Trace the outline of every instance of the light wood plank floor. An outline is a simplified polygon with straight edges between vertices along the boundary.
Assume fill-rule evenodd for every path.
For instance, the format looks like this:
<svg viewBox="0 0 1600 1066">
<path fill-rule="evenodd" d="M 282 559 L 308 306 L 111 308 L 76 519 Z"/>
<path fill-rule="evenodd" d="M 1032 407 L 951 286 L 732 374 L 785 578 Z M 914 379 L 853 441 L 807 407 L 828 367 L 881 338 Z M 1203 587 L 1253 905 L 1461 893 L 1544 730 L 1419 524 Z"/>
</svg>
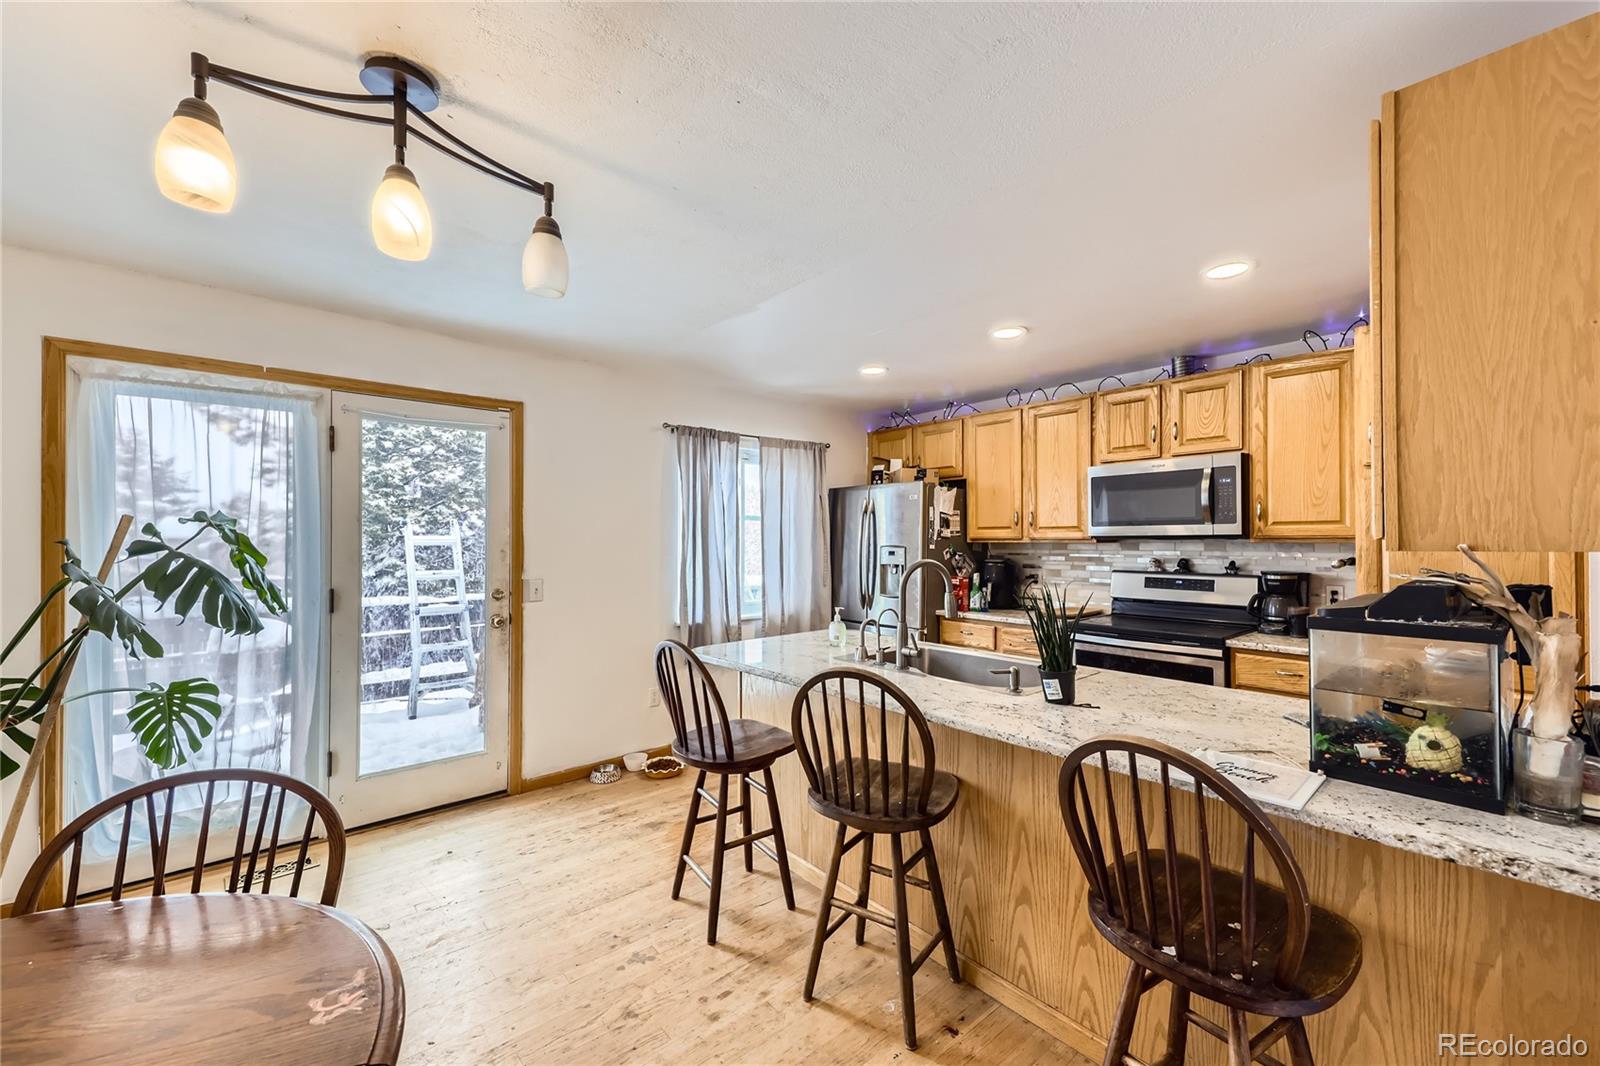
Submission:
<svg viewBox="0 0 1600 1066">
<path fill-rule="evenodd" d="M 800 996 L 819 892 L 796 878 L 797 912 L 785 910 L 774 864 L 757 853 L 755 873 L 745 874 L 738 852 L 729 854 L 718 946 L 704 943 L 707 890 L 690 874 L 679 902 L 669 900 L 672 865 L 692 779 L 688 773 L 666 783 L 631 775 L 608 787 L 582 782 L 467 806 L 352 835 L 339 905 L 373 925 L 392 947 L 403 969 L 408 1003 L 403 1066 L 694 1063 L 992 1063 L 1085 1066 L 1083 1057 L 968 985 L 953 985 L 934 959 L 916 978 L 920 1049 L 910 1053 L 902 1043 L 897 973 L 891 931 L 870 925 L 862 948 L 842 929 L 825 949 L 814 1003 L 805 1005 Z M 694 850 L 709 870 L 708 825 Z"/>
</svg>

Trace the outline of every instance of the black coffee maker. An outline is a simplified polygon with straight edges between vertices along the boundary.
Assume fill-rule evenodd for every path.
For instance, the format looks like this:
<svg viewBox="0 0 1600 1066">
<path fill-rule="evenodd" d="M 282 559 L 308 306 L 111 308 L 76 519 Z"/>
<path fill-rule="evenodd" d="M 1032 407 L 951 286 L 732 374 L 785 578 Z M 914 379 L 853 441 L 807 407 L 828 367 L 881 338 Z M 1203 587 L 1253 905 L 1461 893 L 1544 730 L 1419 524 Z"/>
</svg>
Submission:
<svg viewBox="0 0 1600 1066">
<path fill-rule="evenodd" d="M 1018 606 L 1015 594 L 1015 570 L 1008 559 L 991 555 L 982 565 L 982 587 L 987 589 L 987 605 L 989 609 L 1000 610 L 1014 609 Z"/>
<path fill-rule="evenodd" d="M 1309 606 L 1309 572 L 1264 572 L 1259 575 L 1259 590 L 1248 602 L 1248 611 L 1257 621 L 1260 632 L 1280 634 L 1289 632 L 1292 608 Z"/>
</svg>

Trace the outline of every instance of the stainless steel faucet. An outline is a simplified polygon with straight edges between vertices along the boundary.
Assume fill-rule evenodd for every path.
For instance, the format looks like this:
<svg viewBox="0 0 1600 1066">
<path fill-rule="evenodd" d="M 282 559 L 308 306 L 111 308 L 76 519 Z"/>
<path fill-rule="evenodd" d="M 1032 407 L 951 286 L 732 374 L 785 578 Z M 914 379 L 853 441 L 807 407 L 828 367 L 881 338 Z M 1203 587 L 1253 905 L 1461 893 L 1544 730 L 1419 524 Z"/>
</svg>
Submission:
<svg viewBox="0 0 1600 1066">
<path fill-rule="evenodd" d="M 907 589 L 913 587 L 910 582 L 913 576 L 920 568 L 929 567 L 939 574 L 944 584 L 945 596 L 944 612 L 946 617 L 954 620 L 957 613 L 952 574 L 944 564 L 932 558 L 923 558 L 913 563 L 900 576 L 900 585 L 903 597 Z M 909 670 L 911 657 L 920 653 L 913 631 L 906 626 L 904 618 L 897 613 L 897 621 L 894 643 L 896 654 L 895 668 L 899 671 Z"/>
<path fill-rule="evenodd" d="M 885 614 L 893 614 L 896 620 L 897 630 L 900 623 L 900 613 L 893 606 L 886 606 L 875 616 L 864 621 L 861 627 L 856 661 L 865 663 L 870 660 L 866 650 L 865 637 L 866 630 L 869 625 L 873 627 L 875 634 L 875 652 L 872 657 L 879 665 L 883 665 L 885 661 L 882 639 L 882 619 Z"/>
</svg>

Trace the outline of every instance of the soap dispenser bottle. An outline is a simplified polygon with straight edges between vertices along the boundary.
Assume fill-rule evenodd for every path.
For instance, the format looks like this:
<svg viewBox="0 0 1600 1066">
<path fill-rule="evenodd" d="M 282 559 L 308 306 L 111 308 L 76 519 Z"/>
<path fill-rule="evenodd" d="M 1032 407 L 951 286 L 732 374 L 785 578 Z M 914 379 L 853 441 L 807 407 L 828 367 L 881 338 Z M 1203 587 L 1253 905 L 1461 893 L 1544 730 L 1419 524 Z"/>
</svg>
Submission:
<svg viewBox="0 0 1600 1066">
<path fill-rule="evenodd" d="M 842 608 L 835 608 L 834 616 L 827 629 L 829 646 L 838 650 L 844 648 L 847 642 L 847 627 L 841 616 Z"/>
</svg>

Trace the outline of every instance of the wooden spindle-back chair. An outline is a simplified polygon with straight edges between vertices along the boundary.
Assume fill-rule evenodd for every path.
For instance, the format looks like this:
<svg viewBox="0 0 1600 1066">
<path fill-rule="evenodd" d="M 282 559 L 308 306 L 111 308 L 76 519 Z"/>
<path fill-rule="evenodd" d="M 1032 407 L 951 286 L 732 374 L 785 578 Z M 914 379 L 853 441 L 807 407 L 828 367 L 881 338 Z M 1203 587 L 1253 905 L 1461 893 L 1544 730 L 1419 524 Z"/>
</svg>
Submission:
<svg viewBox="0 0 1600 1066">
<path fill-rule="evenodd" d="M 930 829 L 950 815 L 959 793 L 959 779 L 937 769 L 933 735 L 920 709 L 905 692 L 878 672 L 843 667 L 816 674 L 799 689 L 793 702 L 791 726 L 808 784 L 808 800 L 813 809 L 837 823 L 836 837 L 817 921 L 804 991 L 804 999 L 811 1000 L 826 939 L 855 916 L 855 942 L 864 943 L 866 921 L 894 928 L 899 959 L 905 1044 L 917 1048 L 913 976 L 940 944 L 951 980 L 962 980 Z M 912 959 L 906 889 L 908 884 L 930 891 L 938 931 Z M 860 882 L 854 902 L 834 898 L 843 856 L 858 845 L 862 847 Z M 870 909 L 870 878 L 875 873 L 892 879 L 895 908 L 892 919 Z M 889 835 L 891 866 L 873 864 L 873 840 L 879 834 Z M 917 833 L 921 846 L 907 859 L 900 834 Z M 920 864 L 926 864 L 925 877 L 910 873 Z M 850 827 L 858 832 L 847 840 Z"/>
<path fill-rule="evenodd" d="M 298 897 L 309 847 L 320 818 L 327 841 L 327 855 L 320 903 L 336 905 L 345 859 L 345 835 L 342 820 L 330 800 L 313 786 L 271 771 L 222 768 L 187 772 L 139 784 L 98 803 L 72 821 L 46 844 L 19 886 L 14 913 L 21 916 L 38 910 L 48 876 L 70 847 L 71 851 L 62 906 L 73 907 L 80 901 L 79 884 L 86 835 L 115 812 L 122 811 L 110 900 L 119 901 L 124 893 L 132 827 L 136 819 L 143 817 L 149 851 L 152 896 L 164 896 L 169 890 L 169 868 L 178 857 L 170 849 L 176 791 L 189 786 L 204 787 L 205 796 L 192 863 L 188 863 L 188 893 L 200 893 L 214 812 L 232 783 L 245 784 L 225 890 L 248 892 L 257 877 L 258 861 L 262 866 L 260 892 L 269 893 L 280 851 L 295 858 L 295 866 L 286 894 Z M 305 827 L 296 840 L 282 840 L 285 803 L 290 794 L 307 803 Z"/>
<path fill-rule="evenodd" d="M 657 645 L 654 662 L 658 686 L 674 729 L 673 754 L 698 772 L 675 869 L 671 898 L 679 899 L 685 872 L 693 872 L 710 890 L 707 943 L 716 944 L 725 851 L 742 847 L 746 871 L 753 871 L 753 852 L 759 850 L 777 863 L 787 908 L 795 909 L 791 874 L 770 766 L 795 748 L 788 731 L 753 720 L 729 717 L 716 682 L 700 659 L 684 643 L 670 639 Z M 713 820 L 716 824 L 712 868 L 709 876 L 692 857 L 691 852 L 696 826 Z M 753 831 L 751 790 L 766 795 L 770 824 L 766 830 Z M 726 837 L 727 818 L 735 813 L 741 817 L 741 834 L 731 841 Z M 741 788 L 738 806 L 728 807 L 729 777 L 736 777 Z M 718 774 L 718 793 L 714 797 L 705 787 L 708 774 Z M 711 805 L 715 813 L 702 816 L 698 813 L 703 800 Z"/>
<path fill-rule="evenodd" d="M 1277 1062 L 1265 1051 L 1284 1038 L 1295 1066 L 1310 1066 L 1312 1060 L 1302 1018 L 1332 1006 L 1352 984 L 1360 965 L 1360 935 L 1348 921 L 1310 904 L 1305 877 L 1287 842 L 1253 801 L 1210 765 L 1162 743 L 1135 737 L 1106 736 L 1081 745 L 1068 756 L 1059 777 L 1059 799 L 1071 844 L 1088 881 L 1088 904 L 1092 923 L 1130 962 L 1105 1059 L 1107 1063 L 1139 1062 L 1128 1051 L 1141 996 L 1163 980 L 1174 986 L 1163 1066 L 1175 1066 L 1184 1059 L 1189 1024 L 1229 1043 L 1231 1066 Z M 1191 993 L 1226 1006 L 1229 1022 L 1226 1030 L 1188 1008 Z M 1243 833 L 1241 869 L 1235 871 L 1216 858 L 1219 846 Z M 1245 1014 L 1266 1014 L 1276 1019 L 1252 1037 Z M 1116 773 L 1127 770 L 1128 800 L 1119 805 Z M 1159 815 L 1146 815 L 1146 793 L 1158 790 Z M 1180 852 L 1180 841 L 1197 841 L 1197 855 Z M 1097 767 L 1100 781 L 1091 786 L 1085 765 Z"/>
</svg>

